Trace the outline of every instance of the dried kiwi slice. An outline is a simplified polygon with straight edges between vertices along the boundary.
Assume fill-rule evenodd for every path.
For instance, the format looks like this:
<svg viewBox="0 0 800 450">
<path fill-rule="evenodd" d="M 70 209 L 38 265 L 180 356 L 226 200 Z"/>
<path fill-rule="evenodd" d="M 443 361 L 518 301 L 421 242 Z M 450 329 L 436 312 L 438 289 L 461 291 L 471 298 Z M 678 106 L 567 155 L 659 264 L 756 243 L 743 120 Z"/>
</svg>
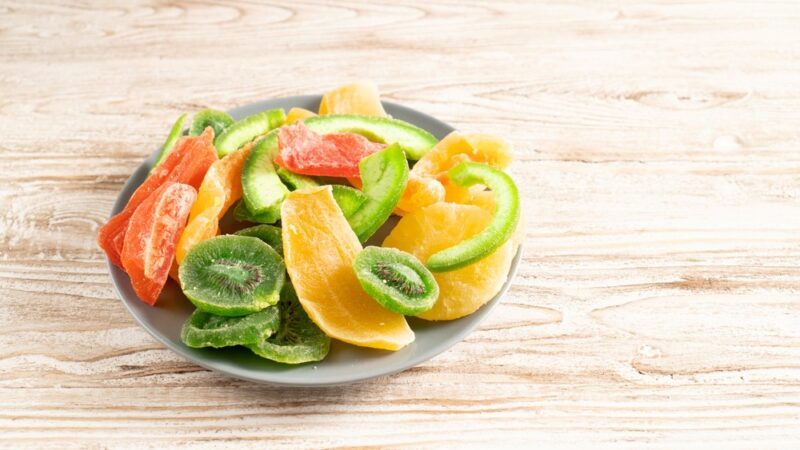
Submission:
<svg viewBox="0 0 800 450">
<path fill-rule="evenodd" d="M 330 346 L 330 338 L 312 322 L 302 307 L 291 283 L 286 283 L 281 293 L 281 297 L 278 307 L 280 311 L 280 325 L 278 331 L 272 336 L 247 347 L 261 357 L 282 363 L 293 364 L 322 360 L 328 353 Z"/>
<path fill-rule="evenodd" d="M 285 266 L 281 257 L 274 249 L 257 238 L 246 236 L 225 235 L 212 238 L 194 246 L 187 254 L 179 269 L 179 276 L 183 292 L 192 303 L 200 310 L 223 316 L 241 316 L 254 313 L 277 303 L 279 299 L 279 293 L 285 281 Z"/>
<path fill-rule="evenodd" d="M 278 306 L 272 306 L 255 313 L 239 317 L 226 317 L 208 313 L 200 310 L 195 310 L 183 325 L 181 332 L 181 339 L 184 344 L 194 348 L 211 347 L 215 348 L 256 343 L 269 337 L 278 329 L 280 321 Z"/>
<path fill-rule="evenodd" d="M 353 266 L 357 277 L 363 289 L 380 304 L 385 308 L 393 312 L 406 315 L 417 315 L 429 310 L 434 306 L 439 294 L 438 284 L 431 273 L 417 258 L 410 254 L 397 249 L 371 246 L 365 248 L 357 255 Z"/>
<path fill-rule="evenodd" d="M 238 231 L 233 234 L 237 235 L 255 237 L 261 240 L 272 247 L 278 254 L 283 255 L 282 236 L 282 232 L 279 227 L 268 225 L 259 225 L 247 228 Z"/>
<path fill-rule="evenodd" d="M 210 109 L 205 109 L 195 114 L 191 123 L 189 131 L 189 136 L 199 136 L 204 131 L 206 127 L 211 126 L 214 130 L 214 136 L 218 136 L 235 121 L 227 112 Z"/>
</svg>

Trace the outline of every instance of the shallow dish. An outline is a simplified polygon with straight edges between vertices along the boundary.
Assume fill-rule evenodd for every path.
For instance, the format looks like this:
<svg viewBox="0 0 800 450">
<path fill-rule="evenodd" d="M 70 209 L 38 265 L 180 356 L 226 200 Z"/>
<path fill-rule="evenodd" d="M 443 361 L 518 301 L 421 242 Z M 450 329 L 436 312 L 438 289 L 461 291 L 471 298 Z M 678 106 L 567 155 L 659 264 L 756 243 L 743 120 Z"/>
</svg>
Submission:
<svg viewBox="0 0 800 450">
<path fill-rule="evenodd" d="M 457 343 L 476 327 L 507 290 L 517 269 L 521 253 L 518 249 L 510 269 L 507 280 L 499 293 L 483 307 L 471 315 L 454 321 L 430 322 L 409 317 L 409 323 L 416 335 L 415 341 L 401 350 L 393 352 L 357 347 L 333 340 L 330 353 L 323 361 L 298 365 L 285 365 L 260 358 L 244 347 L 219 350 L 207 348 L 197 349 L 186 347 L 179 338 L 181 326 L 194 309 L 175 283 L 168 282 L 155 308 L 138 299 L 132 288 L 127 274 L 109 263 L 111 277 L 119 296 L 136 321 L 158 340 L 177 353 L 203 367 L 246 380 L 277 385 L 308 386 L 320 386 L 352 383 L 399 372 L 424 362 Z M 275 108 L 301 107 L 314 111 L 318 109 L 321 96 L 296 96 L 258 102 L 234 109 L 228 112 L 237 120 L 260 111 Z M 441 139 L 454 128 L 423 113 L 384 100 L 384 108 L 392 116 L 424 128 Z M 112 215 L 121 211 L 134 191 L 144 180 L 157 154 L 155 152 L 141 164 L 124 186 L 113 208 Z M 369 242 L 379 244 L 397 220 L 391 220 Z"/>
</svg>

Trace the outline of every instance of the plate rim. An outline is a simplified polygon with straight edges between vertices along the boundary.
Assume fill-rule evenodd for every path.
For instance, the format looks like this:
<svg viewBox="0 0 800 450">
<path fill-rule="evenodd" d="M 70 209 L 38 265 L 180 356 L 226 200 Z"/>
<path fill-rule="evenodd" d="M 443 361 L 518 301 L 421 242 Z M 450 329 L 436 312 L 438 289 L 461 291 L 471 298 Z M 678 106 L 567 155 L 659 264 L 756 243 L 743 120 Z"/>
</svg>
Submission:
<svg viewBox="0 0 800 450">
<path fill-rule="evenodd" d="M 209 363 L 191 354 L 185 346 L 175 344 L 173 340 L 164 335 L 136 312 L 120 289 L 120 276 L 128 276 L 116 268 L 105 255 L 106 265 L 117 297 L 138 325 L 145 329 L 153 338 L 181 357 L 207 370 L 245 381 L 283 387 L 319 387 L 347 385 L 396 374 L 414 367 L 439 355 L 459 343 L 482 323 L 490 311 L 497 305 L 508 290 L 516 275 L 523 251 L 522 243 L 520 243 L 512 260 L 508 275 L 502 286 L 496 295 L 472 314 L 480 313 L 478 319 L 467 323 L 456 332 L 450 339 L 430 350 L 416 355 L 403 363 L 377 374 L 369 372 L 364 375 L 359 375 L 334 381 L 313 381 L 299 380 L 295 382 L 286 381 L 285 376 L 277 378 L 270 377 L 271 372 L 265 372 L 265 377 L 255 377 Z M 149 170 L 159 151 L 157 149 L 145 158 L 127 179 L 119 191 L 110 212 L 110 217 L 118 213 L 127 203 L 128 198 L 123 201 L 122 194 L 136 189 L 131 185 L 140 171 Z M 258 108 L 260 104 L 281 101 L 291 103 L 297 103 L 318 100 L 323 96 L 314 94 L 279 97 L 256 101 L 229 109 L 227 113 L 236 114 L 236 110 L 251 108 Z M 444 129 L 455 130 L 452 126 L 423 112 L 389 101 L 381 100 L 382 104 L 394 110 L 403 111 L 416 115 L 421 115 Z M 324 359 L 313 364 L 324 364 Z"/>
</svg>

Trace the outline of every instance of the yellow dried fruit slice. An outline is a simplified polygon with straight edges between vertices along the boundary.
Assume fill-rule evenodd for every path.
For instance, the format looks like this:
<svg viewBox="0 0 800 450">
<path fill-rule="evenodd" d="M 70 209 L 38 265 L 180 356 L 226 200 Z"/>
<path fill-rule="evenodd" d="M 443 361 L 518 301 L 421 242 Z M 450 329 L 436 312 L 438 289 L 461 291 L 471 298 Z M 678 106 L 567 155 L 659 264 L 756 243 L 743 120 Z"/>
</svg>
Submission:
<svg viewBox="0 0 800 450">
<path fill-rule="evenodd" d="M 491 219 L 493 213 L 479 206 L 440 202 L 405 215 L 383 242 L 383 246 L 395 248 L 408 252 L 425 262 L 429 256 L 441 250 L 451 247 L 483 230 Z M 506 280 L 518 243 L 517 239 L 510 239 L 493 253 L 478 261 L 462 268 L 447 272 L 435 272 L 434 277 L 438 283 L 440 292 L 438 300 L 432 309 L 417 316 L 427 320 L 453 320 L 473 313 L 490 300 L 499 292 Z"/>
<path fill-rule="evenodd" d="M 414 340 L 414 335 L 403 315 L 393 313 L 383 308 L 362 289 L 353 269 L 353 263 L 362 246 L 333 198 L 330 185 L 294 191 L 288 194 L 281 207 L 283 245 L 286 267 L 302 306 L 312 320 L 329 336 L 355 345 L 390 350 L 398 350 Z"/>
<path fill-rule="evenodd" d="M 339 114 L 350 114 L 387 117 L 387 115 L 381 103 L 377 86 L 373 83 L 368 81 L 356 81 L 356 82 L 342 86 L 328 92 L 324 95 L 320 104 L 319 115 Z"/>
<path fill-rule="evenodd" d="M 295 107 L 291 108 L 287 114 L 286 119 L 283 125 L 289 125 L 301 120 L 303 120 L 307 118 L 317 116 L 314 112 L 305 109 L 303 108 Z"/>
</svg>

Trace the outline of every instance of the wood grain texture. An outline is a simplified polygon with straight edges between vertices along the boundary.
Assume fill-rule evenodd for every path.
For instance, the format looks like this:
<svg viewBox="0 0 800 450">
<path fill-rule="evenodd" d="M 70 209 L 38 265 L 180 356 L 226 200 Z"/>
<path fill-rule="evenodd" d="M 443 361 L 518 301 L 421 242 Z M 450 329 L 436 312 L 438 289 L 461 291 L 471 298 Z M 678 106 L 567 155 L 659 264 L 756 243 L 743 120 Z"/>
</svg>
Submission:
<svg viewBox="0 0 800 450">
<path fill-rule="evenodd" d="M 265 446 L 273 448 L 361 446 L 454 447 L 523 444 L 540 447 L 789 448 L 800 446 L 800 45 L 800 6 L 794 1 L 554 1 L 262 2 L 36 2 L 1 0 L 0 9 L 0 445 L 11 447 L 98 447 Z M 524 262 L 510 292 L 481 328 L 443 355 L 401 374 L 356 385 L 321 389 L 285 389 L 242 382 L 201 369 L 162 347 L 133 322 L 115 296 L 94 236 L 127 176 L 163 139 L 177 114 L 205 107 L 229 108 L 270 97 L 319 92 L 356 77 L 376 80 L 387 98 L 432 114 L 466 131 L 504 134 L 516 144 L 518 159 L 512 169 L 525 195 L 527 219 Z"/>
</svg>

